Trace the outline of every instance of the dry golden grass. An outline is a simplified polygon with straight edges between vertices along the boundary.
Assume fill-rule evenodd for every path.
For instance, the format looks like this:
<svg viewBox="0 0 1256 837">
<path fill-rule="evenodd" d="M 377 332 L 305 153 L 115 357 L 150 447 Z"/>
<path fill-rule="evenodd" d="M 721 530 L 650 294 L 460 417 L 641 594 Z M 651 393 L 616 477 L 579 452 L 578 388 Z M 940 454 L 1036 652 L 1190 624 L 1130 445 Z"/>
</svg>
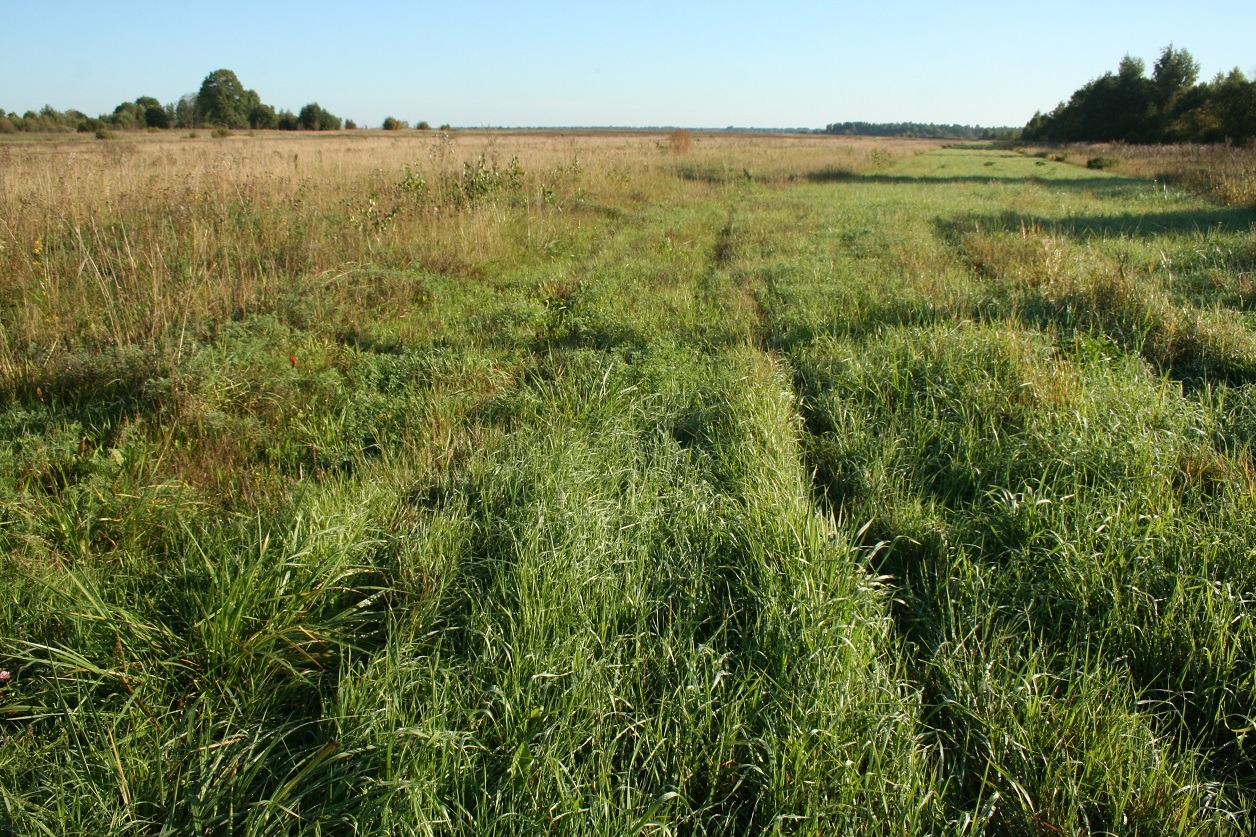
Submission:
<svg viewBox="0 0 1256 837">
<path fill-rule="evenodd" d="M 688 190 L 719 190 L 740 179 L 770 184 L 837 171 L 854 172 L 877 167 L 937 144 L 808 136 L 695 134 L 684 157 L 674 154 L 667 135 L 638 132 L 476 132 L 269 133 L 223 138 L 148 133 L 105 142 L 72 136 L 42 142 L 0 143 L 0 374 L 15 375 L 61 351 L 111 345 L 172 346 L 205 323 L 265 307 L 278 295 L 325 283 L 326 277 L 366 265 L 476 276 L 482 264 L 526 257 L 529 249 L 562 236 L 591 216 L 622 212 Z"/>
</svg>

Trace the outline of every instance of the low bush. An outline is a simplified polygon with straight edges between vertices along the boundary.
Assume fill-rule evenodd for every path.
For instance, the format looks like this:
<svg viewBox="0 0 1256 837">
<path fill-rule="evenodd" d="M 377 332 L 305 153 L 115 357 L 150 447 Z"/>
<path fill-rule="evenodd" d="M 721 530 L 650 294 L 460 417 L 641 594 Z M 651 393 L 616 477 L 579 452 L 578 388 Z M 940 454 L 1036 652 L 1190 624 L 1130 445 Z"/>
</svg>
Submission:
<svg viewBox="0 0 1256 837">
<path fill-rule="evenodd" d="M 681 154 L 688 153 L 691 149 L 693 141 L 693 136 L 691 131 L 682 129 L 678 129 L 669 133 L 668 137 L 668 141 L 670 148 L 673 153 Z"/>
</svg>

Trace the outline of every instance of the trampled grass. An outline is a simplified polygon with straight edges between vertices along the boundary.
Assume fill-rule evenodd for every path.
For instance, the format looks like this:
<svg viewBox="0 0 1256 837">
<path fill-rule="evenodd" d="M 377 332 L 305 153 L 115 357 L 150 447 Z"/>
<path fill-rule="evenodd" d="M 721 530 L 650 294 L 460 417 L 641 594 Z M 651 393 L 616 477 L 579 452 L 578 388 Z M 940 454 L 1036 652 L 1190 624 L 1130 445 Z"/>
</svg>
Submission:
<svg viewBox="0 0 1256 837">
<path fill-rule="evenodd" d="M 460 134 L 449 137 L 235 138 L 0 146 L 4 294 L 0 317 L 0 669 L 0 823 L 15 833 L 1243 834 L 1255 828 L 1256 474 L 1256 340 L 1250 308 L 1256 215 L 1152 182 L 989 148 L 695 134 L 683 150 L 665 135 Z"/>
</svg>

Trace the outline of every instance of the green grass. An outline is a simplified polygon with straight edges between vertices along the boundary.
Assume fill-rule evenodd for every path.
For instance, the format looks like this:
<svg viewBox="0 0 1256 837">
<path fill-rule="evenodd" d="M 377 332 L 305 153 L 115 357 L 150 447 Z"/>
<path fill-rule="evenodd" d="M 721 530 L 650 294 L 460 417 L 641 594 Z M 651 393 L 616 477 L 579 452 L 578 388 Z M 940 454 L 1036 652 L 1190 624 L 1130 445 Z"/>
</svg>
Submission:
<svg viewBox="0 0 1256 837">
<path fill-rule="evenodd" d="M 822 159 L 770 177 L 714 175 L 750 171 L 739 158 L 676 162 L 669 187 L 652 196 L 613 191 L 535 218 L 536 207 L 501 204 L 500 247 L 477 261 L 429 264 L 355 263 L 332 275 L 298 275 L 251 307 L 189 327 L 186 338 L 55 350 L 5 341 L 12 362 L 0 405 L 0 665 L 14 676 L 0 691 L 0 826 L 15 833 L 818 834 L 1245 834 L 1256 826 L 1256 624 L 1255 334 L 1250 312 L 1255 216 L 1139 180 L 989 149 L 950 149 L 838 173 Z"/>
</svg>

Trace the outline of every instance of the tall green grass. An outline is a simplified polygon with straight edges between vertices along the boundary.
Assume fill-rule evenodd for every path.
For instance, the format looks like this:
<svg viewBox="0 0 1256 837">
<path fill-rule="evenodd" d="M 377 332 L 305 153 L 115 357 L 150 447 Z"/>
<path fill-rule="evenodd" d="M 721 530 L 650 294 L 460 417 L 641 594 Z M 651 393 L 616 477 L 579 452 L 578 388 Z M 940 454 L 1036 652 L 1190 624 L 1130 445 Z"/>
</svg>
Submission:
<svg viewBox="0 0 1256 837">
<path fill-rule="evenodd" d="M 1023 161 L 1028 187 L 1007 188 L 1015 173 L 997 165 L 989 177 L 937 156 L 910 164 L 924 212 L 904 213 L 891 189 L 882 190 L 872 209 L 895 222 L 851 241 L 835 240 L 826 282 L 791 271 L 768 286 L 768 335 L 791 357 L 811 439 L 807 447 L 822 502 L 877 547 L 876 569 L 899 583 L 895 615 L 947 783 L 952 823 L 982 812 L 998 832 L 1210 832 L 1249 828 L 1253 755 L 1246 737 L 1253 695 L 1249 535 L 1253 490 L 1248 442 L 1229 433 L 1231 398 L 1245 398 L 1251 330 L 1225 291 L 1238 277 L 1225 266 L 1244 257 L 1252 217 L 1226 214 L 1220 226 L 1191 228 L 1193 214 L 1209 220 L 1217 209 L 1157 206 L 1164 199 L 1138 181 L 1100 177 L 1077 193 L 1076 175 Z M 1194 287 L 1207 275 L 1213 296 L 1185 300 L 1174 263 L 1192 263 Z M 958 276 L 941 295 L 932 290 L 938 275 L 915 267 Z M 1014 204 L 996 215 L 982 205 L 995 196 Z M 1008 229 L 1007 215 L 1040 219 Z M 954 221 L 960 193 L 970 202 Z"/>
<path fill-rule="evenodd" d="M 523 172 L 583 160 L 567 194 L 514 194 L 509 165 L 437 148 L 427 164 L 388 175 L 423 180 L 425 201 L 471 181 L 478 208 L 394 206 L 420 189 L 375 194 L 377 228 L 354 232 L 351 264 L 308 262 L 248 277 L 246 306 L 187 300 L 187 326 L 144 333 L 152 311 L 113 308 L 121 341 L 39 318 L 58 309 L 33 279 L 7 317 L 0 427 L 0 669 L 0 823 L 13 833 L 816 834 L 1241 834 L 1255 825 L 1251 706 L 1256 705 L 1252 347 L 1248 302 L 1253 216 L 1137 180 L 988 149 L 878 152 L 695 136 L 686 153 L 603 138 L 519 156 Z M 355 182 L 350 161 L 328 154 L 323 185 Z M 319 202 L 324 245 L 339 221 Z M 267 203 L 285 224 L 307 217 Z"/>
</svg>

